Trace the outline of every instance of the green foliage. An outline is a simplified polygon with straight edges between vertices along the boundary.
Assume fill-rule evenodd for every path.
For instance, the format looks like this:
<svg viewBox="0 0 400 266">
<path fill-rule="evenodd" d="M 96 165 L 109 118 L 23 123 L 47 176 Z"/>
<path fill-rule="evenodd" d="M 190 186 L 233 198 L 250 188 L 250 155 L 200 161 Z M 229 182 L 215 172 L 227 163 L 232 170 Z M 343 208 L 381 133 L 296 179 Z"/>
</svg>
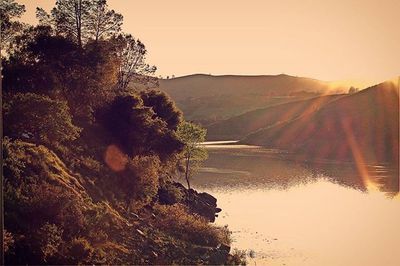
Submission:
<svg viewBox="0 0 400 266">
<path fill-rule="evenodd" d="M 203 161 L 207 158 L 207 151 L 199 145 L 206 140 L 205 139 L 207 131 L 200 126 L 193 123 L 184 121 L 179 126 L 177 130 L 177 134 L 179 139 L 184 143 L 183 157 L 185 178 L 187 182 L 189 190 L 190 188 L 190 179 L 196 172 L 200 166 Z"/>
<path fill-rule="evenodd" d="M 57 144 L 61 144 L 76 139 L 79 135 L 80 129 L 72 124 L 72 119 L 67 105 L 64 101 L 53 100 L 48 97 L 30 93 L 23 94 L 19 93 L 8 98 L 5 104 L 4 122 L 7 126 L 5 128 L 5 135 L 15 139 L 27 139 L 32 142 L 48 144 L 50 145 Z"/>
</svg>

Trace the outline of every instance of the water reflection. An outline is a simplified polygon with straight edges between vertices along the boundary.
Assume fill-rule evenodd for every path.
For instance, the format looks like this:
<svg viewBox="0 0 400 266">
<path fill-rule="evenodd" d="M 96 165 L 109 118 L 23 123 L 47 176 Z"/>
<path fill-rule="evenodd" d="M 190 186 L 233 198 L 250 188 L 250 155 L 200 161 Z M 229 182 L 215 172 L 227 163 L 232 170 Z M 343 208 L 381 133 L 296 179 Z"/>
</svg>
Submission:
<svg viewBox="0 0 400 266">
<path fill-rule="evenodd" d="M 216 222 L 221 225 L 229 224 L 235 241 L 233 246 L 241 249 L 254 250 L 256 255 L 255 259 L 250 259 L 250 264 L 267 265 L 398 265 L 398 248 L 400 244 L 400 204 L 398 176 L 398 170 L 384 165 L 366 165 L 370 177 L 378 190 L 367 191 L 362 178 L 358 175 L 356 167 L 351 164 L 322 161 L 318 162 L 300 162 L 283 152 L 251 147 L 232 148 L 232 142 L 209 150 L 209 157 L 204 168 L 193 180 L 194 186 L 217 196 L 219 205 L 223 210 Z"/>
<path fill-rule="evenodd" d="M 200 172 L 192 181 L 194 185 L 199 188 L 227 187 L 256 188 L 261 186 L 265 188 L 286 188 L 301 183 L 305 183 L 323 177 L 335 183 L 361 190 L 367 189 L 363 176 L 360 174 L 356 165 L 352 163 L 341 163 L 325 160 L 317 160 L 309 161 L 297 160 L 295 156 L 282 151 L 254 146 L 242 145 L 235 145 L 233 141 L 224 141 L 222 142 L 206 142 L 205 145 L 209 152 L 209 158 Z M 363 167 L 366 171 L 371 182 L 375 185 L 382 191 L 392 195 L 399 192 L 399 168 L 387 165 L 364 165 Z"/>
</svg>

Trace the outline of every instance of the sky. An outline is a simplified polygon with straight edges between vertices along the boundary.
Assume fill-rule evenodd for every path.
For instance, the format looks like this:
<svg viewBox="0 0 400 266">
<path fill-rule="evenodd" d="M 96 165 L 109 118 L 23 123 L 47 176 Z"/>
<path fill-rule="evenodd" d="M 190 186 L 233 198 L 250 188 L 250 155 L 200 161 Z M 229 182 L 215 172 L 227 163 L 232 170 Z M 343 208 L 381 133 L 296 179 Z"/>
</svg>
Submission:
<svg viewBox="0 0 400 266">
<path fill-rule="evenodd" d="M 157 75 L 168 76 L 179 76 L 197 73 L 203 73 L 216 75 L 227 74 L 256 75 L 285 73 L 291 75 L 309 77 L 327 81 L 348 80 L 358 80 L 378 82 L 400 75 L 400 0 L 394 0 L 301 0 L 250 0 L 246 1 L 228 0 L 204 0 L 200 1 L 178 0 L 141 1 L 131 0 L 108 0 L 109 6 L 124 16 L 123 30 L 144 42 L 148 51 L 148 62 L 157 66 Z M 49 11 L 54 5 L 55 0 L 15 0 L 26 5 L 27 11 L 22 20 L 31 23 L 36 23 L 35 14 L 36 5 Z"/>
</svg>

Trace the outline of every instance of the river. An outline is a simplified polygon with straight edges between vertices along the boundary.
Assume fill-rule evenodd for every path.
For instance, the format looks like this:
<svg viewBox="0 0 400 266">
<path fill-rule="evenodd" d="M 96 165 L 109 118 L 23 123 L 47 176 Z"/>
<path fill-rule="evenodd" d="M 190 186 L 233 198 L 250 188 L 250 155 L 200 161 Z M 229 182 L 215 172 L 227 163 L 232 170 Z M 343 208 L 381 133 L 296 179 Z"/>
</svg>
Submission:
<svg viewBox="0 0 400 266">
<path fill-rule="evenodd" d="M 204 144 L 209 152 L 209 157 L 197 175 L 193 177 L 192 183 L 194 188 L 211 193 L 218 199 L 218 206 L 223 209 L 216 221 L 218 225 L 229 225 L 233 240 L 232 247 L 251 252 L 254 256 L 247 258 L 250 265 L 399 265 L 400 253 L 400 206 L 398 170 L 385 165 L 362 165 L 368 175 L 368 180 L 359 174 L 360 168 L 350 163 L 339 163 L 327 161 L 311 162 L 296 161 L 295 156 L 281 151 L 252 146 L 238 145 L 232 142 L 209 142 Z"/>
</svg>

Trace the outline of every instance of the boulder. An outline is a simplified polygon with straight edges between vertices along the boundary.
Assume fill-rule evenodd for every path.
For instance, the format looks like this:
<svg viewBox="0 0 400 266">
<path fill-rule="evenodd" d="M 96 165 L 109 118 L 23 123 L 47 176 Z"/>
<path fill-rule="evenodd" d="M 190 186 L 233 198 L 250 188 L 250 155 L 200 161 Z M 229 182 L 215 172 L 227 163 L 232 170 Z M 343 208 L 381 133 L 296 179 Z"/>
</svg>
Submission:
<svg viewBox="0 0 400 266">
<path fill-rule="evenodd" d="M 216 213 L 220 213 L 221 209 L 217 207 L 217 199 L 208 193 L 204 192 L 200 193 L 193 189 L 188 190 L 181 184 L 177 182 L 167 182 L 159 189 L 158 193 L 159 203 L 167 205 L 172 205 L 178 203 L 182 204 L 187 205 L 192 212 L 197 214 L 207 219 L 208 221 L 213 222 L 215 221 Z"/>
</svg>

